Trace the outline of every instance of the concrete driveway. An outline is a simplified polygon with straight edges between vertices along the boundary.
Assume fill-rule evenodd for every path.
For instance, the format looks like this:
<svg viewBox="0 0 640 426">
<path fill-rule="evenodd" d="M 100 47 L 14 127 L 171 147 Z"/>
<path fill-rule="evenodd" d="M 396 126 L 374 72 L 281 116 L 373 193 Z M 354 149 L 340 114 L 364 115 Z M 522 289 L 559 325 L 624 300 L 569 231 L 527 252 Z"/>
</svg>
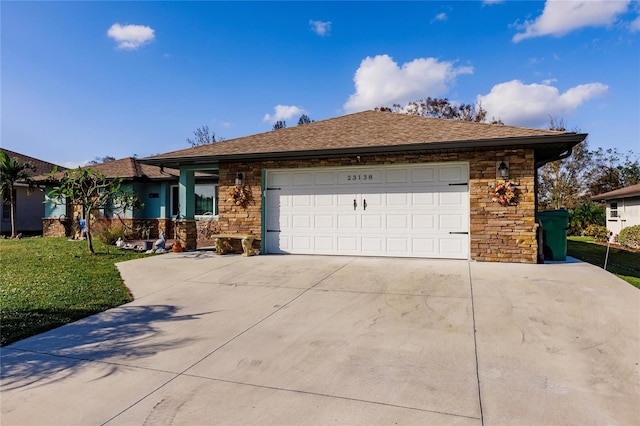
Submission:
<svg viewBox="0 0 640 426">
<path fill-rule="evenodd" d="M 640 291 L 599 268 L 578 261 L 541 265 L 504 264 L 406 259 L 303 256 L 215 256 L 210 251 L 158 256 L 117 265 L 136 300 L 131 303 L 2 348 L 1 424 L 6 425 L 31 424 L 134 424 L 416 424 L 629 424 L 640 424 Z"/>
</svg>

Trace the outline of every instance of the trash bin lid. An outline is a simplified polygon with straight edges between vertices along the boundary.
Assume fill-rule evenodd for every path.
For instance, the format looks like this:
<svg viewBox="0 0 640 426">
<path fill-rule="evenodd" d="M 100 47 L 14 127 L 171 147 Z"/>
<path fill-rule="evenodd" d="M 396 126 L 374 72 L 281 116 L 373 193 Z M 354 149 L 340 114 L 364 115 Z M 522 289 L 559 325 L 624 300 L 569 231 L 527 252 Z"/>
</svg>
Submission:
<svg viewBox="0 0 640 426">
<path fill-rule="evenodd" d="M 559 217 L 569 217 L 570 213 L 566 210 L 562 209 L 558 209 L 560 210 L 550 210 L 546 211 L 538 212 L 537 216 L 542 218 Z"/>
</svg>

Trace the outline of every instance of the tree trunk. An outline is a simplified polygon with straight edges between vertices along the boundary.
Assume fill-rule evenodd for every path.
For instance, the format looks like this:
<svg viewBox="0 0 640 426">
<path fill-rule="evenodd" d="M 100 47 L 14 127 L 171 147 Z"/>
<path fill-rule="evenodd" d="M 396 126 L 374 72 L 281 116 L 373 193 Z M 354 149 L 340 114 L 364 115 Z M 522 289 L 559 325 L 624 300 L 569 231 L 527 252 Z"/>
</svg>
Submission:
<svg viewBox="0 0 640 426">
<path fill-rule="evenodd" d="M 16 236 L 16 223 L 15 219 L 16 213 L 16 201 L 14 195 L 14 189 L 13 185 L 10 185 L 9 189 L 10 195 L 9 194 L 10 200 L 10 206 L 11 228 L 11 238 L 15 238 Z"/>
<path fill-rule="evenodd" d="M 91 214 L 89 213 L 85 215 L 86 239 L 87 239 L 88 245 L 89 250 L 92 255 L 96 253 L 95 252 L 92 242 L 92 237 L 90 229 L 92 228 L 90 226 Z"/>
</svg>

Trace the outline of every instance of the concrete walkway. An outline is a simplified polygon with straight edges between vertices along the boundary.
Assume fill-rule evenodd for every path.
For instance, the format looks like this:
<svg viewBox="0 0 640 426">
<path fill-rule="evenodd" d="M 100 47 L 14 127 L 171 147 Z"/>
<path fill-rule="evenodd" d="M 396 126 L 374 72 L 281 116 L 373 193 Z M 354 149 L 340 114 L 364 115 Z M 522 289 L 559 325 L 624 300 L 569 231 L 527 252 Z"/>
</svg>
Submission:
<svg viewBox="0 0 640 426">
<path fill-rule="evenodd" d="M 136 299 L 131 303 L 2 348 L 1 425 L 269 424 L 462 424 L 466 425 L 531 424 L 640 424 L 640 291 L 599 268 L 578 262 L 538 265 L 503 264 L 405 259 L 304 256 L 216 256 L 209 252 L 164 255 L 118 264 L 123 277 Z"/>
</svg>

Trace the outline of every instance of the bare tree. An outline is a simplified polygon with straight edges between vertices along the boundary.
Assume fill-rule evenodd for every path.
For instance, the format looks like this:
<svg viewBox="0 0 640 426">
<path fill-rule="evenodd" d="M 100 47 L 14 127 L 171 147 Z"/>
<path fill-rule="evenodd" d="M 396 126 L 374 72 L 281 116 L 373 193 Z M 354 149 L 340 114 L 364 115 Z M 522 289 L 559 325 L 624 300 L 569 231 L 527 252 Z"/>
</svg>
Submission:
<svg viewBox="0 0 640 426">
<path fill-rule="evenodd" d="M 307 114 L 302 114 L 299 119 L 298 121 L 298 125 L 308 124 L 313 122 L 315 120 L 311 120 Z"/>
<path fill-rule="evenodd" d="M 115 161 L 116 159 L 115 157 L 111 156 L 107 156 L 101 157 L 97 156 L 92 160 L 88 162 L 88 165 L 95 165 L 108 162 Z"/>
<path fill-rule="evenodd" d="M 273 125 L 273 130 L 275 130 L 282 129 L 287 127 L 286 122 L 283 120 L 277 120 Z"/>
<path fill-rule="evenodd" d="M 214 132 L 210 133 L 209 129 L 207 125 L 204 125 L 193 131 L 194 138 L 187 138 L 185 141 L 193 147 L 195 147 L 207 144 L 213 143 L 217 141 Z"/>
<path fill-rule="evenodd" d="M 487 111 L 479 104 L 475 105 L 471 104 L 456 104 L 451 102 L 446 98 L 435 98 L 427 97 L 427 98 L 409 102 L 405 105 L 395 104 L 391 107 L 384 106 L 375 108 L 376 111 L 400 113 L 446 119 L 476 122 L 487 122 Z M 491 124 L 503 124 L 502 120 L 493 118 Z"/>
</svg>

